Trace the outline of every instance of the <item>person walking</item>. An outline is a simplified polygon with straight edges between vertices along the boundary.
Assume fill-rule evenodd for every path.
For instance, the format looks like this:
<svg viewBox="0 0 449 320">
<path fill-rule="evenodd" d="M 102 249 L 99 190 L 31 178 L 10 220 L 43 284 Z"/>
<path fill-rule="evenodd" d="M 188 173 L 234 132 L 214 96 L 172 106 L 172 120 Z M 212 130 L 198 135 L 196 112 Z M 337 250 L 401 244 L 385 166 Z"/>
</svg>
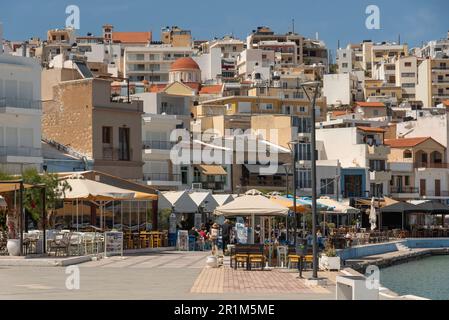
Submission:
<svg viewBox="0 0 449 320">
<path fill-rule="evenodd" d="M 212 243 L 212 255 L 216 255 L 218 253 L 218 249 L 217 245 L 219 234 L 219 225 L 216 223 L 214 223 L 211 228 L 210 231 L 210 235 L 209 237 Z"/>
</svg>

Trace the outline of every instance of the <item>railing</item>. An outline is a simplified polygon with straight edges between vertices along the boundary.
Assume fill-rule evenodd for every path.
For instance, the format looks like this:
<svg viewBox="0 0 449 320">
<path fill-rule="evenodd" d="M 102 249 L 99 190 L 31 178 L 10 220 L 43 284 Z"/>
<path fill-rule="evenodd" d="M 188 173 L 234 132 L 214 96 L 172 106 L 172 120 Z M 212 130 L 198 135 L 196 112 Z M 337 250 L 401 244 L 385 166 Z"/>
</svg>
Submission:
<svg viewBox="0 0 449 320">
<path fill-rule="evenodd" d="M 0 156 L 15 156 L 34 157 L 41 157 L 42 153 L 41 149 L 28 147 L 11 147 L 4 146 L 0 147 Z"/>
<path fill-rule="evenodd" d="M 169 141 L 160 141 L 155 140 L 151 141 L 143 141 L 143 149 L 151 149 L 168 150 L 172 149 L 174 145 L 174 143 Z"/>
<path fill-rule="evenodd" d="M 208 182 L 198 181 L 196 180 L 192 182 L 195 183 L 201 183 L 203 189 L 218 190 L 224 190 L 225 183 L 223 182 Z"/>
<path fill-rule="evenodd" d="M 11 98 L 4 97 L 0 98 L 0 108 L 10 107 L 14 108 L 18 108 L 36 110 L 41 110 L 42 108 L 41 101 L 27 99 Z"/>
<path fill-rule="evenodd" d="M 181 181 L 181 176 L 180 174 L 160 173 L 147 173 L 145 174 L 144 175 L 144 181 L 174 181 L 178 182 Z"/>
<path fill-rule="evenodd" d="M 125 149 L 118 148 L 108 147 L 103 147 L 103 149 L 102 160 L 119 161 L 131 161 L 132 157 L 133 151 L 132 149 L 129 149 L 127 153 Z"/>
<path fill-rule="evenodd" d="M 401 194 L 414 193 L 419 193 L 419 188 L 413 187 L 409 187 L 406 186 L 402 187 L 391 187 L 390 190 L 391 193 Z"/>
<path fill-rule="evenodd" d="M 429 168 L 444 169 L 448 169 L 449 167 L 449 163 L 429 163 L 417 162 L 415 163 L 414 164 L 414 168 Z"/>
</svg>

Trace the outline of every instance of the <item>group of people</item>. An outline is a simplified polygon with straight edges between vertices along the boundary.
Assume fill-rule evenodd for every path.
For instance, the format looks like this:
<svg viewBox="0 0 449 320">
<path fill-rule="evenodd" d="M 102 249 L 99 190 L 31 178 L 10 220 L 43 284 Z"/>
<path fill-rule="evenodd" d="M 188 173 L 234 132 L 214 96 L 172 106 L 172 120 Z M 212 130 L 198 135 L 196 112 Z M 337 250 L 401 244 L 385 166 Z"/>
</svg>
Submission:
<svg viewBox="0 0 449 320">
<path fill-rule="evenodd" d="M 230 220 L 226 220 L 222 226 L 209 220 L 207 223 L 201 225 L 200 228 L 192 227 L 189 231 L 189 236 L 194 236 L 197 241 L 200 240 L 204 241 L 204 243 L 210 243 L 213 252 L 217 252 L 218 248 L 218 241 L 220 234 L 220 230 L 221 228 L 222 248 L 223 252 L 225 252 L 227 248 L 227 245 L 231 243 L 231 238 L 233 231 L 233 226 Z"/>
</svg>

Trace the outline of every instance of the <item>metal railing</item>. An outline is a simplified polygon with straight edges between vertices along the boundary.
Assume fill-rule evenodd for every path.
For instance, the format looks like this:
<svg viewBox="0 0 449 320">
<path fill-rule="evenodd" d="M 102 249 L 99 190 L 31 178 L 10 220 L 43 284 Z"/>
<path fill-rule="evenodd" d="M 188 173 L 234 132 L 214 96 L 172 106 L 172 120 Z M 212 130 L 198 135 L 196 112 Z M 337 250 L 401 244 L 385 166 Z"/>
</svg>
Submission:
<svg viewBox="0 0 449 320">
<path fill-rule="evenodd" d="M 102 160 L 121 161 L 132 161 L 133 155 L 133 150 L 131 149 L 126 150 L 121 148 L 105 147 L 103 147 Z"/>
<path fill-rule="evenodd" d="M 415 162 L 414 164 L 414 168 L 429 168 L 444 169 L 448 169 L 449 167 L 449 163 L 429 163 L 419 162 Z"/>
<path fill-rule="evenodd" d="M 174 145 L 174 143 L 170 141 L 165 141 L 152 140 L 148 141 L 143 141 L 143 149 L 151 149 L 168 150 L 172 149 Z"/>
<path fill-rule="evenodd" d="M 26 99 L 14 98 L 4 97 L 0 97 L 0 108 L 10 107 L 14 108 L 18 108 L 36 110 L 41 110 L 42 106 L 41 101 Z"/>
<path fill-rule="evenodd" d="M 42 155 L 42 150 L 37 148 L 27 147 L 17 147 L 1 146 L 0 149 L 0 156 L 14 156 L 35 157 L 41 157 Z"/>
<path fill-rule="evenodd" d="M 390 190 L 391 193 L 401 194 L 412 193 L 419 193 L 419 188 L 413 187 L 404 186 L 402 187 L 391 187 Z"/>
<path fill-rule="evenodd" d="M 174 181 L 178 182 L 181 181 L 181 176 L 180 174 L 160 173 L 147 173 L 145 174 L 144 175 L 144 181 Z"/>
</svg>

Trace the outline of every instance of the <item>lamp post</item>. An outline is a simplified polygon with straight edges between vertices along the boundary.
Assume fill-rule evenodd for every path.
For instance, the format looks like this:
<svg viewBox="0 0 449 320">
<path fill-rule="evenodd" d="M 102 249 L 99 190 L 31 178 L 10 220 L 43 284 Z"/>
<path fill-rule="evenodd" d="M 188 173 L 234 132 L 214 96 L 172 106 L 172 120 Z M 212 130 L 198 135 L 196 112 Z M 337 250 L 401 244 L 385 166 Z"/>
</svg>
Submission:
<svg viewBox="0 0 449 320">
<path fill-rule="evenodd" d="M 297 161 L 296 152 L 296 147 L 299 141 L 295 140 L 288 143 L 292 156 L 293 179 L 293 197 L 294 217 L 295 217 L 294 222 L 294 244 L 296 248 L 297 242 L 297 238 L 298 220 L 298 216 L 296 208 L 297 206 L 296 192 L 297 188 L 297 180 L 296 159 Z"/>
<path fill-rule="evenodd" d="M 287 197 L 289 193 L 289 176 L 290 172 L 289 168 L 291 167 L 291 164 L 285 164 L 282 166 L 284 166 L 286 177 L 286 193 Z M 287 243 L 289 243 L 289 239 L 288 224 L 288 217 L 287 215 L 286 222 L 286 239 Z M 294 208 L 295 210 L 296 213 L 296 208 Z"/>
<path fill-rule="evenodd" d="M 311 145 L 312 153 L 311 158 L 312 166 L 311 170 L 312 188 L 312 223 L 313 245 L 313 272 L 312 279 L 318 279 L 318 258 L 317 229 L 317 194 L 316 171 L 316 163 L 317 159 L 316 146 L 316 129 L 315 125 L 316 119 L 316 115 L 315 110 L 319 87 L 320 87 L 320 82 L 316 81 L 314 82 L 310 82 L 302 83 L 301 85 L 307 97 L 311 104 Z M 312 100 L 307 92 L 306 87 L 314 87 L 314 94 Z"/>
</svg>

